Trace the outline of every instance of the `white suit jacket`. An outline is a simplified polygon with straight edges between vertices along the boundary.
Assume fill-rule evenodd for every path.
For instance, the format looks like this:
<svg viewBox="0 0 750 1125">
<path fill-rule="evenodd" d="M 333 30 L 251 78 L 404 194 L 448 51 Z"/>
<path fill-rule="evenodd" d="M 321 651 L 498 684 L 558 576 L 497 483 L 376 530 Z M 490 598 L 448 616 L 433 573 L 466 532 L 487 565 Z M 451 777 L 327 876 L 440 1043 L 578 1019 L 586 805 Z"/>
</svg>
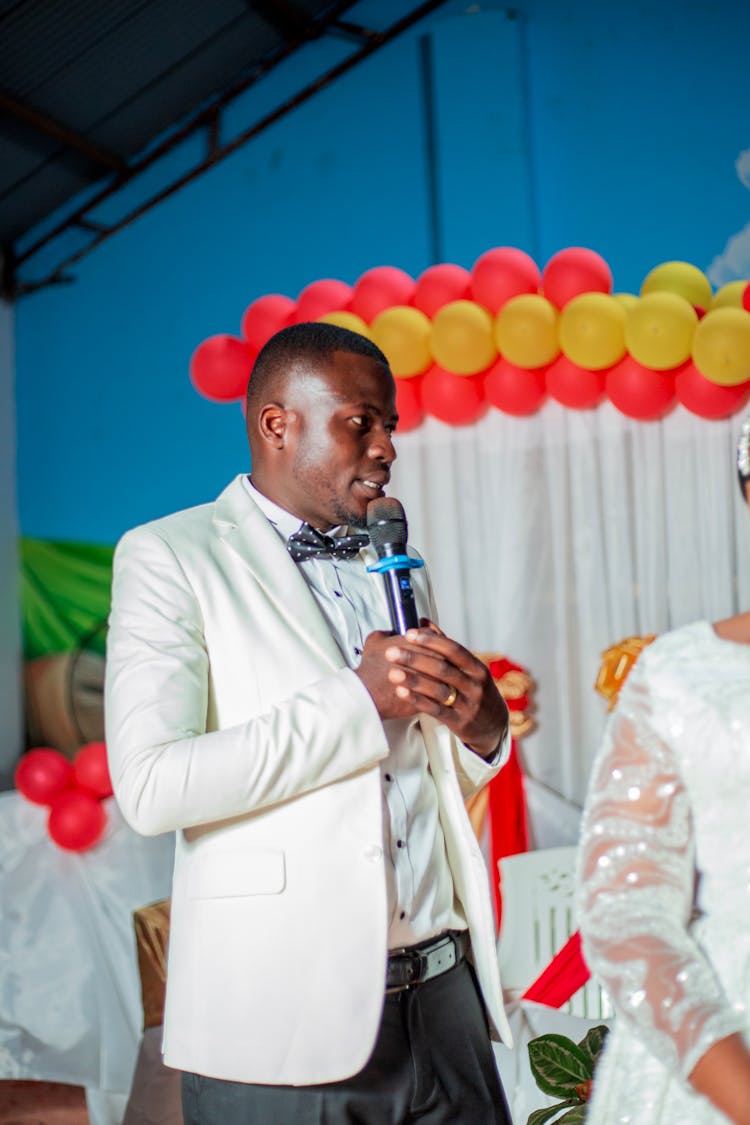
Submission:
<svg viewBox="0 0 750 1125">
<path fill-rule="evenodd" d="M 224 1079 L 270 1084 L 304 1084 L 336 1081 L 362 1069 L 374 1044 L 384 999 L 387 929 L 380 762 L 389 753 L 383 726 L 368 692 L 346 663 L 303 577 L 238 476 L 216 501 L 136 528 L 121 539 L 115 554 L 105 696 L 106 738 L 115 796 L 129 824 L 144 835 L 176 831 L 164 1041 L 166 1064 Z M 444 726 L 421 718 L 453 879 L 470 927 L 473 958 L 492 1030 L 511 1042 L 500 989 L 487 870 L 464 807 L 464 798 L 497 772 L 457 742 Z M 415 571 L 419 613 L 433 614 L 425 572 Z"/>
</svg>

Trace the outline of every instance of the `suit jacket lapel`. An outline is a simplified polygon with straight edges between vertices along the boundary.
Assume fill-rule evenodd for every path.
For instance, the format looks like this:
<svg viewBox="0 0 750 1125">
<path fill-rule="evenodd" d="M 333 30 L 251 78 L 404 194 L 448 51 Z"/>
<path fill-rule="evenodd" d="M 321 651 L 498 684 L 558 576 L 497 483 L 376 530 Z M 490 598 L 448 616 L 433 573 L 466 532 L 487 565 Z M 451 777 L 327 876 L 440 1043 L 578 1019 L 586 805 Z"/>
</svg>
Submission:
<svg viewBox="0 0 750 1125">
<path fill-rule="evenodd" d="M 228 549 L 235 553 L 276 605 L 280 616 L 298 632 L 303 643 L 318 650 L 320 656 L 330 667 L 343 668 L 345 662 L 327 623 L 297 566 L 289 556 L 281 539 L 243 486 L 241 478 L 237 477 L 217 499 L 214 512 L 214 525 L 221 540 Z"/>
</svg>

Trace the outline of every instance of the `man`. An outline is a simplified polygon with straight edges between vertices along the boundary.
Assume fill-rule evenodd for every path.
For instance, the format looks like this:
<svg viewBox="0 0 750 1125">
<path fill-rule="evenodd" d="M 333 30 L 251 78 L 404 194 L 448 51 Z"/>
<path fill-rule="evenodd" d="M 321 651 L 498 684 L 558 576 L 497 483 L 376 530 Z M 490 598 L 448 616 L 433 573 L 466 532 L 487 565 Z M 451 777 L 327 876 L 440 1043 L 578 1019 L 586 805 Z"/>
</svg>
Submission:
<svg viewBox="0 0 750 1125">
<path fill-rule="evenodd" d="M 303 1125 L 321 1122 L 379 1125 L 509 1122 L 486 1026 L 510 1041 L 498 977 L 486 867 L 465 811 L 464 798 L 496 774 L 507 754 L 507 710 L 484 664 L 437 628 L 424 569 L 412 571 L 423 626 L 402 637 L 392 637 L 382 579 L 365 568 L 377 558 L 371 546 L 337 540 L 340 533 L 365 526 L 368 503 L 383 495 L 394 459 L 395 385 L 384 355 L 366 338 L 331 325 L 302 323 L 277 333 L 259 354 L 249 383 L 247 415 L 253 475 L 238 477 L 214 503 L 160 519 L 123 536 L 115 556 L 106 686 L 107 741 L 115 793 L 128 822 L 143 834 L 177 831 L 164 1036 L 165 1063 L 182 1071 L 184 1118 L 189 1125 Z M 329 535 L 320 556 L 308 554 L 312 528 Z"/>
</svg>

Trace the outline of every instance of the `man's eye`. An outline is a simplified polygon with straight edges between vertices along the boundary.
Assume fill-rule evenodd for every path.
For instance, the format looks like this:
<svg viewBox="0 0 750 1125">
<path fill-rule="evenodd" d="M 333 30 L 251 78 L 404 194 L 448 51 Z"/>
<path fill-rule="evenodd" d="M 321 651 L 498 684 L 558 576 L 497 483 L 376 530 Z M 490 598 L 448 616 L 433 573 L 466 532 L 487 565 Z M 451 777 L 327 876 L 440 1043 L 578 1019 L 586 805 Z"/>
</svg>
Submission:
<svg viewBox="0 0 750 1125">
<path fill-rule="evenodd" d="M 360 427 L 363 427 L 367 425 L 368 420 L 365 416 L 361 415 L 359 416 L 354 416 L 350 419 L 354 424 Z"/>
</svg>

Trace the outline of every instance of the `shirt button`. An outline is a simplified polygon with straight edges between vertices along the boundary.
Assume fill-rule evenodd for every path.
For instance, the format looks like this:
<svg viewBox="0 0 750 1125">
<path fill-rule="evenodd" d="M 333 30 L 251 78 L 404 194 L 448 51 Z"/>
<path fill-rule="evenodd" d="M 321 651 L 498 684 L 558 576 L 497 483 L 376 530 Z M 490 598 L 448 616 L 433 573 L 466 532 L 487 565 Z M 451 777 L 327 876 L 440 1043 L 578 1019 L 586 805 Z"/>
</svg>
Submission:
<svg viewBox="0 0 750 1125">
<path fill-rule="evenodd" d="M 391 774 L 387 773 L 384 775 L 386 782 L 391 782 L 392 778 Z"/>
<path fill-rule="evenodd" d="M 378 845 L 370 844 L 364 851 L 364 855 L 367 860 L 371 862 L 375 862 L 381 858 L 382 854 L 382 850 Z"/>
<path fill-rule="evenodd" d="M 399 839 L 398 841 L 397 839 L 397 847 L 399 848 L 403 848 L 404 844 L 404 840 Z"/>
<path fill-rule="evenodd" d="M 353 652 L 354 650 L 355 655 L 361 655 L 362 651 L 360 648 L 356 647 L 355 646 Z"/>
<path fill-rule="evenodd" d="M 399 916 L 401 921 L 402 920 L 406 917 L 405 911 L 401 911 Z"/>
<path fill-rule="evenodd" d="M 342 595 L 341 591 L 337 590 L 333 590 L 334 594 L 336 597 L 342 597 Z"/>
</svg>

